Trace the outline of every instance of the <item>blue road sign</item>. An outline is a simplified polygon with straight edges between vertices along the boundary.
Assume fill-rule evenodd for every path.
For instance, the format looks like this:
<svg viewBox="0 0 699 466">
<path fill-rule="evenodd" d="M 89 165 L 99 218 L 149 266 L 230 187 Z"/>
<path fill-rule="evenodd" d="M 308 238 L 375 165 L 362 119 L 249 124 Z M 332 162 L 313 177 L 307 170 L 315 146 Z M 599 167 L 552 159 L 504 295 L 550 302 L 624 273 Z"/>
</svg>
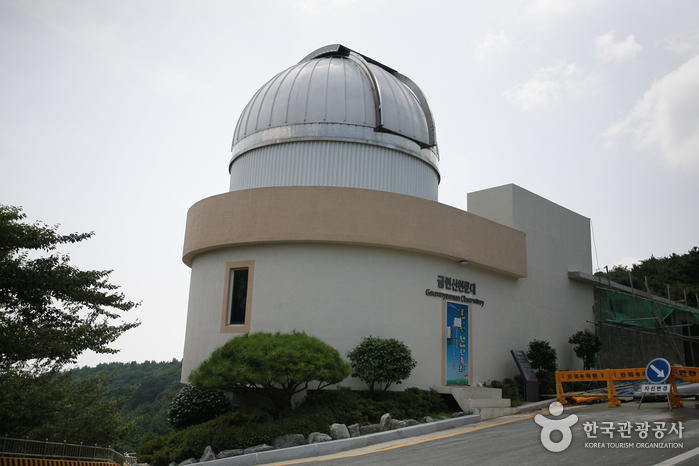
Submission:
<svg viewBox="0 0 699 466">
<path fill-rule="evenodd" d="M 670 365 L 668 361 L 662 358 L 656 358 L 649 363 L 646 368 L 646 377 L 649 382 L 657 384 L 665 382 L 668 378 L 670 373 Z"/>
</svg>

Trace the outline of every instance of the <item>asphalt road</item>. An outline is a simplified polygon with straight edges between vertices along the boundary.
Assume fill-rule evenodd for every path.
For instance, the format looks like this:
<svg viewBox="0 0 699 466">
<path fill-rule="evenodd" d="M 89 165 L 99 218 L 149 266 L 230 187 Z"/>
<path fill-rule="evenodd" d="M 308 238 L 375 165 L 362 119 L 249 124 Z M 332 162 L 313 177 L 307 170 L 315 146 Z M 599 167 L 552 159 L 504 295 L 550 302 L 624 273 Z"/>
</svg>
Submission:
<svg viewBox="0 0 699 466">
<path fill-rule="evenodd" d="M 418 465 L 493 465 L 514 464 L 518 466 L 605 464 L 647 466 L 660 464 L 699 465 L 699 409 L 695 409 L 695 400 L 685 401 L 685 407 L 670 410 L 665 402 L 644 403 L 639 411 L 637 402 L 624 403 L 621 407 L 608 408 L 605 403 L 588 406 L 567 408 L 558 417 L 544 411 L 500 418 L 426 436 L 413 438 L 341 453 L 336 455 L 280 463 L 276 465 L 293 464 L 328 466 L 372 465 L 391 466 Z M 548 420 L 573 422 L 572 414 L 578 417 L 571 429 L 572 438 L 568 447 L 559 452 L 551 452 L 543 446 L 541 437 L 542 427 L 535 422 L 535 414 L 543 415 Z M 563 435 L 554 429 L 548 437 L 554 444 L 562 441 Z M 589 438 L 594 435 L 593 426 L 597 427 L 596 438 Z M 631 429 L 623 432 L 625 426 Z M 643 427 L 648 423 L 648 430 Z"/>
</svg>

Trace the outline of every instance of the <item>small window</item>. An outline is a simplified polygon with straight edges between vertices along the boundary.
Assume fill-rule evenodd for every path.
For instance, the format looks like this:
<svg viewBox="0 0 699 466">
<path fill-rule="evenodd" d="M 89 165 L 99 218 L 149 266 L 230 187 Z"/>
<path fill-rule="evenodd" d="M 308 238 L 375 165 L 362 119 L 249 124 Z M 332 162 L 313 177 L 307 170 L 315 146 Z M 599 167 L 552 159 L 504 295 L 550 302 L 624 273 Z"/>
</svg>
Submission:
<svg viewBox="0 0 699 466">
<path fill-rule="evenodd" d="M 254 267 L 254 261 L 241 261 L 243 262 L 226 263 L 226 294 L 224 298 L 224 305 L 221 332 L 235 332 L 240 333 L 249 332 L 250 326 L 250 316 L 252 293 L 252 279 Z"/>
</svg>

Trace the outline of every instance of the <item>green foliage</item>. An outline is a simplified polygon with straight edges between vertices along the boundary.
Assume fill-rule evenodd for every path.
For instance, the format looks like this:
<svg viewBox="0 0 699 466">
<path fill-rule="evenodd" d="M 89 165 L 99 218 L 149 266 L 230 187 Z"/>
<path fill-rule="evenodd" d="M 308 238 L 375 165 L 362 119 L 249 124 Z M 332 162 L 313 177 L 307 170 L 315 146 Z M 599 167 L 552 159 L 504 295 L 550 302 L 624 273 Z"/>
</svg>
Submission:
<svg viewBox="0 0 699 466">
<path fill-rule="evenodd" d="M 116 291 L 118 287 L 108 282 L 110 271 L 84 271 L 71 266 L 69 256 L 56 253 L 57 246 L 81 242 L 91 237 L 93 233 L 58 234 L 58 226 L 48 226 L 40 222 L 29 224 L 25 222 L 26 216 L 18 207 L 0 205 L 0 432 L 9 435 L 106 444 L 124 435 L 132 425 L 122 419 L 120 409 L 129 395 L 119 396 L 107 387 L 106 377 L 74 379 L 61 371 L 64 365 L 75 361 L 78 355 L 89 349 L 97 353 L 117 353 L 108 346 L 127 330 L 138 326 L 140 322 L 114 323 L 122 317 L 118 311 L 125 312 L 138 306 Z"/>
<path fill-rule="evenodd" d="M 403 392 L 357 392 L 346 389 L 311 392 L 304 402 L 295 409 L 288 409 L 281 420 L 266 422 L 266 416 L 249 416 L 236 412 L 222 415 L 211 421 L 184 429 L 146 443 L 138 448 L 138 460 L 156 466 L 166 466 L 171 462 L 179 462 L 191 457 L 199 457 L 206 446 L 210 444 L 216 453 L 226 449 L 244 448 L 265 443 L 269 444 L 278 436 L 289 434 L 302 434 L 307 437 L 311 432 L 327 432 L 331 423 L 358 424 L 378 423 L 382 414 L 389 412 L 394 418 L 405 419 L 409 418 L 420 419 L 427 415 L 437 416 L 448 412 L 449 407 L 439 393 L 411 388 Z"/>
<path fill-rule="evenodd" d="M 536 371 L 555 372 L 557 369 L 557 359 L 556 350 L 550 346 L 549 342 L 535 339 L 528 344 L 526 355 L 533 369 Z"/>
<path fill-rule="evenodd" d="M 502 390 L 502 397 L 511 400 L 511 406 L 518 406 L 524 403 L 525 392 L 524 389 L 524 381 L 521 375 L 517 374 L 512 378 L 506 378 L 502 381 L 494 380 L 488 382 L 484 384 L 485 387 L 494 388 L 498 388 Z"/>
<path fill-rule="evenodd" d="M 412 358 L 410 349 L 403 343 L 395 339 L 385 339 L 371 336 L 365 338 L 351 351 L 347 355 L 351 362 L 353 377 L 357 377 L 367 384 L 370 391 L 377 389 L 385 391 L 394 383 L 399 384 L 405 379 L 409 377 L 412 370 L 418 363 Z"/>
<path fill-rule="evenodd" d="M 645 291 L 645 278 L 647 278 L 650 290 L 654 294 L 661 296 L 667 296 L 667 285 L 669 285 L 672 299 L 676 301 L 684 300 L 685 290 L 687 294 L 687 304 L 694 307 L 698 307 L 697 298 L 699 291 L 699 247 L 694 247 L 685 254 L 679 255 L 674 253 L 669 256 L 660 258 L 651 257 L 636 264 L 630 268 L 620 265 L 613 267 L 607 274 L 600 272 L 595 275 L 603 276 L 623 285 L 630 286 L 629 272 L 633 280 L 633 287 Z"/>
<path fill-rule="evenodd" d="M 107 282 L 110 271 L 82 271 L 70 265 L 68 256 L 54 252 L 58 245 L 79 242 L 91 237 L 93 233 L 61 235 L 57 232 L 58 226 L 50 227 L 40 222 L 29 224 L 22 222 L 26 217 L 18 207 L 0 205 L 0 370 L 16 364 L 21 366 L 28 361 L 36 361 L 36 367 L 43 367 L 47 364 L 61 365 L 75 360 L 78 355 L 88 349 L 100 353 L 114 353 L 118 351 L 107 346 L 127 330 L 138 326 L 139 322 L 114 324 L 109 321 L 120 318 L 119 313 L 109 310 L 128 311 L 138 305 L 125 299 L 124 295 L 115 291 L 118 287 Z M 51 255 L 31 259 L 30 256 L 42 251 Z"/>
<path fill-rule="evenodd" d="M 4 371 L 0 379 L 0 432 L 11 437 L 28 437 L 32 439 L 62 442 L 108 445 L 112 440 L 125 436 L 135 422 L 126 422 L 120 409 L 132 393 L 127 393 L 122 397 L 115 396 L 115 390 L 107 387 L 109 375 L 75 377 L 71 372 L 62 373 L 54 369 L 47 371 L 34 371 L 30 368 L 20 368 L 13 367 Z M 13 394 L 11 398 L 5 394 Z"/>
<path fill-rule="evenodd" d="M 173 400 L 170 408 L 168 412 L 168 422 L 176 429 L 180 430 L 187 427 L 209 421 L 220 415 L 228 412 L 233 409 L 233 405 L 227 398 L 224 392 L 218 390 L 208 389 L 200 389 L 190 385 L 185 385 Z"/>
<path fill-rule="evenodd" d="M 596 356 L 601 350 L 602 344 L 598 335 L 587 330 L 577 332 L 568 339 L 569 343 L 575 346 L 573 348 L 577 357 L 583 360 L 584 370 L 589 370 L 597 367 Z"/>
<path fill-rule="evenodd" d="M 132 393 L 131 397 L 120 409 L 124 418 L 134 420 L 136 424 L 125 437 L 111 442 L 111 447 L 120 452 L 135 451 L 137 446 L 173 431 L 167 420 L 167 414 L 173 399 L 184 385 L 180 382 L 182 362 L 174 359 L 168 362 L 147 361 L 140 363 L 135 362 L 100 364 L 95 368 L 85 367 L 73 371 L 73 377 L 96 376 L 102 373 L 114 374 L 107 380 L 107 386 L 111 389 L 116 390 L 115 396 L 123 396 L 128 393 Z"/>
<path fill-rule="evenodd" d="M 258 332 L 235 337 L 219 348 L 190 375 L 189 380 L 194 386 L 204 389 L 217 389 L 233 392 L 245 398 L 260 409 L 278 419 L 283 409 L 291 407 L 292 396 L 309 388 L 320 389 L 339 382 L 346 378 L 351 372 L 350 366 L 340 357 L 338 351 L 317 338 L 304 333 L 294 332 L 288 334 Z"/>
</svg>

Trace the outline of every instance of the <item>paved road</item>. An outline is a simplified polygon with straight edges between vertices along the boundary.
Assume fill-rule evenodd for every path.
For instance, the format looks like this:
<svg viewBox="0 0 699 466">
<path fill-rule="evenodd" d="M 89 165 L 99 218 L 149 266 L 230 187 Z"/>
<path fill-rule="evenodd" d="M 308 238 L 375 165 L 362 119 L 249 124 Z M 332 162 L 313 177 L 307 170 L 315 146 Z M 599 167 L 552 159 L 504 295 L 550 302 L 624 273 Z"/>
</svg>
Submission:
<svg viewBox="0 0 699 466">
<path fill-rule="evenodd" d="M 545 411 L 496 419 L 434 434 L 347 452 L 331 456 L 275 464 L 297 464 L 327 466 L 379 465 L 384 466 L 427 465 L 492 465 L 513 464 L 518 466 L 606 464 L 648 466 L 659 464 L 699 465 L 699 412 L 693 401 L 685 401 L 685 408 L 669 410 L 666 403 L 644 403 L 639 411 L 637 403 L 625 403 L 621 407 L 607 408 L 606 403 L 589 406 L 568 408 L 557 417 Z M 559 420 L 575 415 L 578 419 L 572 428 L 572 441 L 565 450 L 555 453 L 544 448 L 541 441 L 542 428 L 535 422 L 534 414 L 544 414 L 546 419 Z M 562 441 L 562 433 L 555 431 L 548 437 L 554 442 Z M 647 437 L 642 439 L 641 427 L 646 421 L 649 427 Z M 619 432 L 625 422 L 630 422 L 631 432 Z M 662 438 L 657 438 L 654 429 L 665 427 Z M 673 426 L 678 431 L 681 423 L 682 436 L 677 432 L 668 432 Z M 596 438 L 587 438 L 594 435 L 591 428 L 597 426 Z M 658 443 L 671 448 L 658 448 Z M 591 432 L 586 433 L 585 424 Z"/>
</svg>

